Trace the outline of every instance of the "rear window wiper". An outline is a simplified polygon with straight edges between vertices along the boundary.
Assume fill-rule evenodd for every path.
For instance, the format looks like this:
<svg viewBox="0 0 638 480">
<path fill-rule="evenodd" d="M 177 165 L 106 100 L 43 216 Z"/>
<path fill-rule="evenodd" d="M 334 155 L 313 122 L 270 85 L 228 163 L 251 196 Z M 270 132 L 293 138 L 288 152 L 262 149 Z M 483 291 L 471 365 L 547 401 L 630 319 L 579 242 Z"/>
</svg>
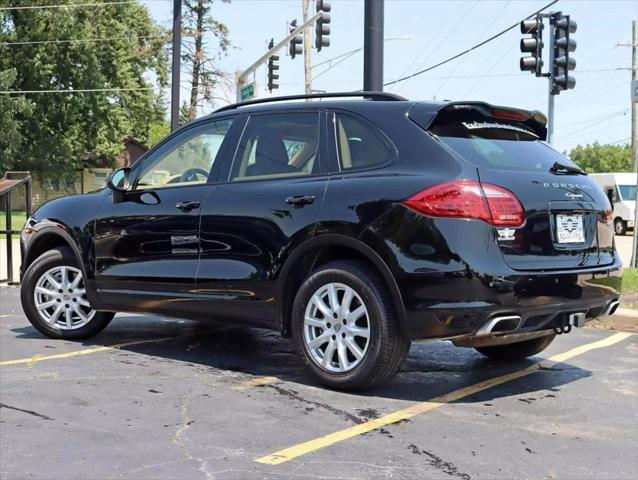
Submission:
<svg viewBox="0 0 638 480">
<path fill-rule="evenodd" d="M 567 165 L 557 162 L 555 162 L 549 171 L 554 174 L 560 175 L 571 174 L 583 175 L 587 175 L 587 173 L 578 167 Z"/>
</svg>

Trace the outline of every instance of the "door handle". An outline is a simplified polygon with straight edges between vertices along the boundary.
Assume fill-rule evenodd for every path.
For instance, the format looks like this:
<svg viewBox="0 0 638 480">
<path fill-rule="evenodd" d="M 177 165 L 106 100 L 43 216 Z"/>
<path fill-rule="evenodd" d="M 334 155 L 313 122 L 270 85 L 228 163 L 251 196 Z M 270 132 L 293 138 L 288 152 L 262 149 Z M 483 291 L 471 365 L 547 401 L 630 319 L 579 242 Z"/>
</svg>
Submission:
<svg viewBox="0 0 638 480">
<path fill-rule="evenodd" d="M 200 202 L 196 201 L 184 201 L 182 202 L 178 202 L 176 205 L 177 208 L 183 211 L 187 212 L 200 207 Z"/>
<path fill-rule="evenodd" d="M 303 207 L 304 205 L 308 205 L 313 203 L 315 199 L 315 195 L 302 195 L 296 196 L 287 197 L 285 201 L 286 203 L 295 207 Z"/>
</svg>

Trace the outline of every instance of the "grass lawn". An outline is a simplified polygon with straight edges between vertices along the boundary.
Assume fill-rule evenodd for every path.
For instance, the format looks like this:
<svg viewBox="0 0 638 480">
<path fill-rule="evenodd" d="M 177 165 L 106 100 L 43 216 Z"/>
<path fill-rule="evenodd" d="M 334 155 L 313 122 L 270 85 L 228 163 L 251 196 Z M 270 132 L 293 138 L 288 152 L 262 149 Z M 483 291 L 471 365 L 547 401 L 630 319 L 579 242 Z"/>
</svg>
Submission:
<svg viewBox="0 0 638 480">
<path fill-rule="evenodd" d="M 621 277 L 611 277 L 592 280 L 592 283 L 600 284 L 612 287 L 621 292 L 621 294 L 627 294 L 638 293 L 638 269 L 634 268 L 624 268 Z"/>
<path fill-rule="evenodd" d="M 12 215 L 12 230 L 19 230 L 23 227 L 26 222 L 26 212 L 23 210 L 13 210 Z M 6 228 L 6 218 L 4 210 L 0 210 L 0 231 L 5 230 Z M 3 239 L 5 238 L 5 234 L 0 234 L 0 238 Z M 13 238 L 19 238 L 14 235 Z"/>
</svg>

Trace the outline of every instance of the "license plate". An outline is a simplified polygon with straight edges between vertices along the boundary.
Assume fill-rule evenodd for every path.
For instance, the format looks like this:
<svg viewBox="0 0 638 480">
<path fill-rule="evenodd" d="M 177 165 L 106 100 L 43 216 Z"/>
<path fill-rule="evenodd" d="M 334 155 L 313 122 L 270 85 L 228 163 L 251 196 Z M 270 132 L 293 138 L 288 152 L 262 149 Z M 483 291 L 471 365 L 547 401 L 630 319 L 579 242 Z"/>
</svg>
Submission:
<svg viewBox="0 0 638 480">
<path fill-rule="evenodd" d="M 557 240 L 559 244 L 567 243 L 584 243 L 583 215 L 564 215 L 558 214 L 556 217 Z"/>
</svg>

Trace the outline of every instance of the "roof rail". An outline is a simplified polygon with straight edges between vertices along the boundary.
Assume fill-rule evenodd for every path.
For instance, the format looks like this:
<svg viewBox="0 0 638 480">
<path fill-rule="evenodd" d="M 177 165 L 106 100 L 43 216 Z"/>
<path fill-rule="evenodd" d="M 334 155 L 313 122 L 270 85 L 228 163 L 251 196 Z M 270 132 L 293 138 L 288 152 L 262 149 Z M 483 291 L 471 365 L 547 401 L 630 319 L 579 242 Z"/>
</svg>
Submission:
<svg viewBox="0 0 638 480">
<path fill-rule="evenodd" d="M 377 101 L 381 100 L 390 101 L 407 101 L 408 99 L 399 95 L 378 91 L 355 91 L 351 92 L 318 93 L 310 94 L 302 94 L 263 98 L 255 99 L 224 106 L 214 111 L 213 113 L 221 112 L 234 109 L 245 106 L 266 103 L 282 101 L 321 98 L 357 97 L 362 97 Z"/>
</svg>

